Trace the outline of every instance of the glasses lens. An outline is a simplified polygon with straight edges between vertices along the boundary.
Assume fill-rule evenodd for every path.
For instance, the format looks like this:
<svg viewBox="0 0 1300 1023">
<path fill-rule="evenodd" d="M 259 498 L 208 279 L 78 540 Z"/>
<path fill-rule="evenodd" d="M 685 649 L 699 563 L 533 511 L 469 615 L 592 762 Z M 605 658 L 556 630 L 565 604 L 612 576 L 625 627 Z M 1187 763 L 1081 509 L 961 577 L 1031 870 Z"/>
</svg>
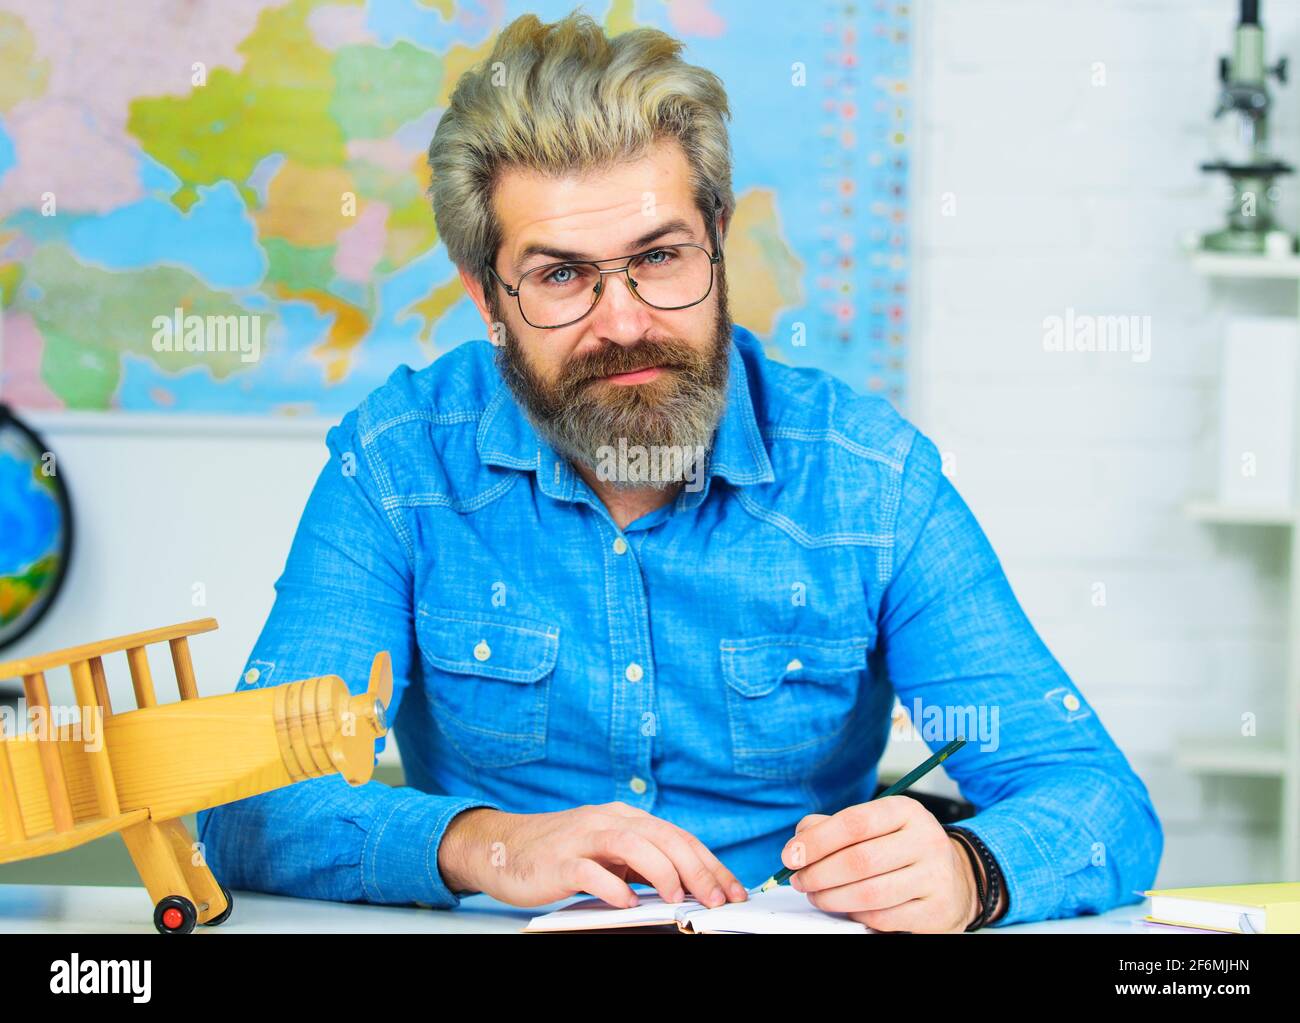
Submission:
<svg viewBox="0 0 1300 1023">
<path fill-rule="evenodd" d="M 580 318 L 590 309 L 596 298 L 601 276 L 594 265 L 579 263 L 553 265 L 525 275 L 519 283 L 519 298 L 522 314 L 529 323 L 537 327 L 559 326 Z"/>
<path fill-rule="evenodd" d="M 632 262 L 629 272 L 642 299 L 659 308 L 669 309 L 690 306 L 703 300 L 710 290 L 712 281 L 712 265 L 708 254 L 702 248 L 690 245 L 664 247 L 642 255 Z"/>
<path fill-rule="evenodd" d="M 712 283 L 712 265 L 709 255 L 703 248 L 692 245 L 670 245 L 646 253 L 631 261 L 628 271 L 640 297 L 649 304 L 665 310 L 686 307 L 702 301 L 709 293 Z M 535 327 L 544 328 L 564 325 L 583 317 L 596 301 L 602 276 L 594 263 L 562 263 L 524 274 L 518 286 L 520 307 L 525 320 Z"/>
</svg>

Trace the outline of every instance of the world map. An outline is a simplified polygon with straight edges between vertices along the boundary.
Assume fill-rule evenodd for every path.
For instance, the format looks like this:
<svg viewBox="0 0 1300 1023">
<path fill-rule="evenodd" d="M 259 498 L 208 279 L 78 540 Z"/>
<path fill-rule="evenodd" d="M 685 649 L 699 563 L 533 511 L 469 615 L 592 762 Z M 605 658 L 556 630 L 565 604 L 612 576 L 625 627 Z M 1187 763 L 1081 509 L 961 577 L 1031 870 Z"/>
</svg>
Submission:
<svg viewBox="0 0 1300 1023">
<path fill-rule="evenodd" d="M 402 363 L 420 366 L 485 330 L 439 240 L 427 195 L 426 148 L 459 74 L 486 56 L 500 27 L 525 11 L 551 21 L 571 11 L 570 3 L 491 0 L 137 0 L 115 4 L 0 0 L 0 400 L 20 409 L 335 417 L 353 407 Z M 901 401 L 907 276 L 908 20 L 906 3 L 755 4 L 746 0 L 614 0 L 586 8 L 611 33 L 651 24 L 684 40 L 686 59 L 718 72 L 732 98 L 737 208 L 725 247 L 734 319 L 763 338 L 772 357 L 834 371 L 856 387 Z M 256 359 L 238 350 L 198 352 L 156 344 L 157 322 L 188 317 L 258 319 L 261 333 Z"/>
</svg>

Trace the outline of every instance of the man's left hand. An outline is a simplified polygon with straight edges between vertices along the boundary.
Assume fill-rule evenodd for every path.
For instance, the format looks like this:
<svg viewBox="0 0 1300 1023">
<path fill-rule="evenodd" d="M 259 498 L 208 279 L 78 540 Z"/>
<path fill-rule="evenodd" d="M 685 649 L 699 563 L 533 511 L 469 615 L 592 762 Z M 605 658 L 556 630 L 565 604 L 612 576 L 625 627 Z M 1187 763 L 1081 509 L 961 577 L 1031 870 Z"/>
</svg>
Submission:
<svg viewBox="0 0 1300 1023">
<path fill-rule="evenodd" d="M 797 871 L 790 878 L 791 887 L 806 893 L 811 903 L 824 911 L 842 913 L 876 931 L 963 932 L 980 910 L 972 866 L 964 850 L 920 802 L 905 796 L 892 796 L 849 807 L 833 815 L 813 814 L 803 817 L 782 853 L 782 864 Z"/>
</svg>

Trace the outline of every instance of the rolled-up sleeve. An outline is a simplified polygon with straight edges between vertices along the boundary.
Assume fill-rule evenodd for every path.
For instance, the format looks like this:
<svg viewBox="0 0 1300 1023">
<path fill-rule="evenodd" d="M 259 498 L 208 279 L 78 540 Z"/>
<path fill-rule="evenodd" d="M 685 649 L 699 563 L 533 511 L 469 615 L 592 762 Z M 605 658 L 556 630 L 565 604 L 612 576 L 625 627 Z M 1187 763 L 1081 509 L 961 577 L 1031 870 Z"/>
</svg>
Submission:
<svg viewBox="0 0 1300 1023">
<path fill-rule="evenodd" d="M 962 824 L 985 842 L 1006 877 L 1009 908 L 998 924 L 1100 912 L 1141 898 L 1137 892 L 1153 884 L 1163 845 L 1162 830 L 1148 792 L 1091 707 L 1030 625 L 975 517 L 942 472 L 939 454 L 932 442 L 918 433 L 905 463 L 891 574 L 879 605 L 880 648 L 887 674 L 915 726 L 933 750 L 961 734 L 969 742 L 943 766 L 978 812 Z"/>
<path fill-rule="evenodd" d="M 312 491 L 276 589 L 276 601 L 236 689 L 270 686 L 328 674 L 340 675 L 353 694 L 365 692 L 373 655 L 385 649 L 392 658 L 394 690 L 387 714 L 390 724 L 397 719 L 404 695 L 423 684 L 413 633 L 410 564 L 383 506 L 383 467 L 367 459 L 353 412 L 328 434 L 329 458 Z M 500 808 L 488 801 L 371 782 L 352 788 L 338 774 L 312 779 L 199 813 L 198 828 L 202 851 L 215 876 L 227 887 L 338 901 L 425 905 L 448 909 L 460 901 L 438 872 L 438 850 L 448 825 L 457 814 L 475 807 Z"/>
</svg>

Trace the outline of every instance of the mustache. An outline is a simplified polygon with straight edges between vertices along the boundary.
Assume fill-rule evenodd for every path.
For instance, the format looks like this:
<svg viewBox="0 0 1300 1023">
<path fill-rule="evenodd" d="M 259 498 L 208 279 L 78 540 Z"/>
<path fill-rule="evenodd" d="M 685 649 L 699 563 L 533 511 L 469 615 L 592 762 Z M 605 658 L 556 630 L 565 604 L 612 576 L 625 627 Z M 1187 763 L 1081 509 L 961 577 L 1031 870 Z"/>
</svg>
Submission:
<svg viewBox="0 0 1300 1023">
<path fill-rule="evenodd" d="M 676 368 L 691 368 L 699 364 L 702 356 L 689 345 L 678 340 L 645 340 L 631 346 L 608 344 L 602 348 L 570 360 L 563 373 L 567 384 L 574 385 L 609 376 L 628 373 L 651 367 Z"/>
</svg>

